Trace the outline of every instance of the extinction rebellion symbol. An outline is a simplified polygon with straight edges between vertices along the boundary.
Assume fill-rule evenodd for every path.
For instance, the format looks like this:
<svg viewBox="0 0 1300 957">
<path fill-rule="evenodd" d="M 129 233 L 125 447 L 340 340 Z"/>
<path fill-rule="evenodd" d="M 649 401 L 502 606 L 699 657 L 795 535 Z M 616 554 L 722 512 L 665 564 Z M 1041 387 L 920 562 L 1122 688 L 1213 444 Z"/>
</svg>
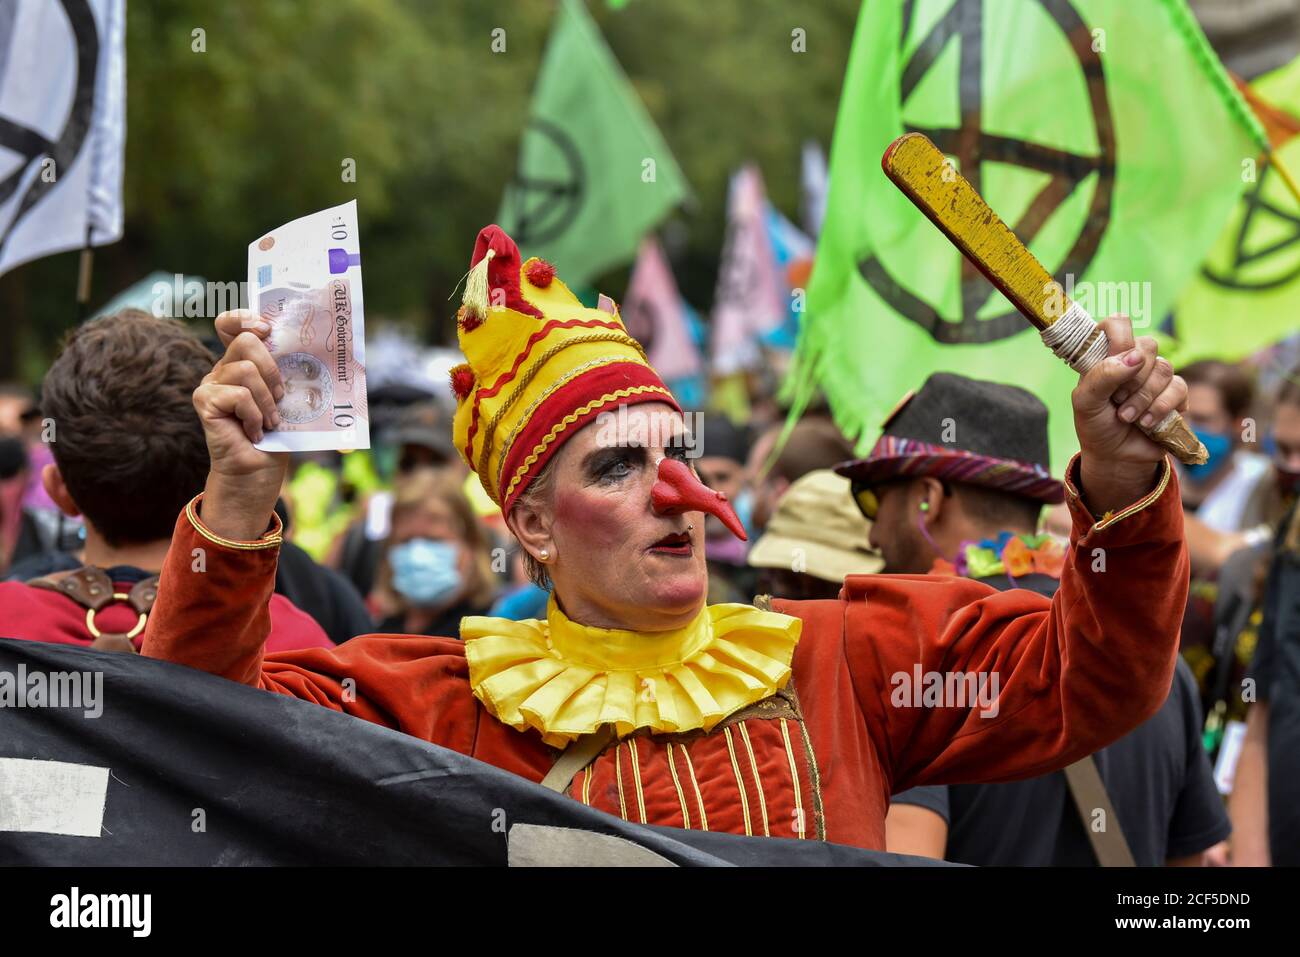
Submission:
<svg viewBox="0 0 1300 957">
<path fill-rule="evenodd" d="M 1264 291 L 1285 285 L 1300 275 L 1300 259 L 1296 255 L 1297 245 L 1300 241 L 1300 218 L 1263 195 L 1272 167 L 1266 164 L 1261 169 L 1254 185 L 1243 197 L 1244 213 L 1235 238 L 1230 262 L 1223 267 L 1207 262 L 1201 270 L 1205 278 L 1216 285 L 1230 289 L 1253 292 Z M 1255 248 L 1247 248 L 1253 232 L 1256 243 Z M 1267 237 L 1270 241 L 1261 244 L 1259 237 Z"/>
<path fill-rule="evenodd" d="M 0 116 L 0 147 L 18 155 L 20 159 L 0 181 L 0 205 L 9 202 L 15 193 L 19 194 L 9 221 L 0 225 L 0 253 L 12 231 L 37 203 L 55 188 L 58 181 L 30 175 L 32 164 L 44 158 L 50 158 L 58 175 L 72 167 L 86 140 L 92 116 L 99 51 L 97 28 L 88 0 L 60 0 L 77 53 L 76 73 L 72 85 L 72 97 L 63 128 L 52 141 L 36 128 L 9 117 Z M 0 72 L 4 72 L 5 54 L 15 41 L 15 8 L 11 5 L 0 5 Z"/>
<path fill-rule="evenodd" d="M 546 243 L 564 234 L 576 218 L 584 200 L 585 175 L 579 150 L 569 135 L 557 125 L 547 120 L 536 118 L 530 121 L 524 132 L 519 166 L 510 186 L 509 212 L 513 221 L 512 236 L 521 248 Z"/>
<path fill-rule="evenodd" d="M 958 97 L 960 116 L 958 128 L 925 128 L 908 125 L 907 130 L 925 133 L 944 153 L 955 157 L 957 169 L 980 191 L 983 163 L 994 162 L 1047 174 L 1050 178 L 1011 229 L 1028 246 L 1053 214 L 1094 173 L 1094 190 L 1080 233 L 1053 275 L 1064 285 L 1066 273 L 1081 277 L 1095 256 L 1109 220 L 1114 186 L 1115 138 L 1100 56 L 1092 48 L 1092 34 L 1069 0 L 1021 0 L 1038 3 L 1064 35 L 1085 79 L 1099 155 L 1089 156 L 1048 145 L 991 134 L 982 130 L 983 12 L 986 0 L 957 0 L 925 36 L 905 64 L 900 85 L 900 100 L 903 105 L 952 40 L 959 42 Z M 874 255 L 858 263 L 862 276 L 892 308 L 924 329 L 936 341 L 943 344 L 972 344 L 1001 340 L 1028 328 L 1020 314 L 1012 312 L 979 319 L 976 314 L 993 292 L 991 284 L 962 257 L 959 316 L 942 316 L 936 308 L 900 284 Z M 914 3 L 907 0 L 900 43 L 905 42 L 911 24 Z M 986 196 L 996 208 L 997 196 Z"/>
</svg>

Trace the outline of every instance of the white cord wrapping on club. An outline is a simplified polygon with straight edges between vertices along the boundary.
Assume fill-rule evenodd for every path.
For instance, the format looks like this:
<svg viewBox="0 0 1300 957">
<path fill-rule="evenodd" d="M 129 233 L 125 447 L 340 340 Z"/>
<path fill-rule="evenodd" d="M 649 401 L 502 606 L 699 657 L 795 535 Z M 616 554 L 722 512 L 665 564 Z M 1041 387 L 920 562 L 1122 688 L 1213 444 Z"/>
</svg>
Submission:
<svg viewBox="0 0 1300 957">
<path fill-rule="evenodd" d="M 1064 360 L 1079 374 L 1085 374 L 1108 356 L 1108 340 L 1100 327 L 1083 308 L 1072 301 L 1065 313 L 1041 333 L 1042 341 L 1059 357 Z M 1151 428 L 1143 428 L 1144 432 L 1158 441 L 1169 434 L 1181 420 L 1177 410 L 1171 410 L 1162 420 Z"/>
<path fill-rule="evenodd" d="M 1071 302 L 1065 313 L 1041 332 L 1042 342 L 1082 376 L 1107 357 L 1108 343 L 1104 333 L 1088 313 L 1075 302 Z"/>
</svg>

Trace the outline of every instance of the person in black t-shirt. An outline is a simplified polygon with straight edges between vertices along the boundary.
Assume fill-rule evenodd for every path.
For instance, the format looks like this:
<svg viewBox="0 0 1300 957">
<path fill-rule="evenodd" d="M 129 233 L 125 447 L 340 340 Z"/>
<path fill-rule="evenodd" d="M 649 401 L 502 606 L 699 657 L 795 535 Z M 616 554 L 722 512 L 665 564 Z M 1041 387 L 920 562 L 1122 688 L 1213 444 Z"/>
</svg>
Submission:
<svg viewBox="0 0 1300 957">
<path fill-rule="evenodd" d="M 1230 826 L 1200 742 L 1200 708 L 1195 682 L 1188 666 L 1180 658 L 1169 698 L 1159 712 L 1136 730 L 1093 756 L 1114 808 L 1122 832 L 1137 865 L 1201 864 L 1206 851 L 1228 838 Z M 923 807 L 947 825 L 945 860 L 983 866 L 1094 866 L 1097 862 L 1063 772 L 1056 773 L 1021 782 L 912 789 L 893 798 L 894 804 Z"/>
<path fill-rule="evenodd" d="M 1063 547 L 1050 537 L 1035 534 L 1041 505 L 1062 500 L 1064 487 L 1048 474 L 1047 409 L 1025 390 L 936 373 L 885 422 L 885 435 L 871 456 L 836 468 L 852 480 L 854 498 L 866 517 L 874 521 L 870 542 L 883 552 L 888 573 L 964 575 L 999 589 L 1027 588 L 1049 596 L 1056 592 L 1064 558 Z M 1200 706 L 1191 672 L 1180 662 L 1171 693 L 1158 713 L 1134 731 L 1093 757 L 1137 864 L 1200 863 L 1202 854 L 1226 839 L 1231 828 L 1200 741 Z M 1096 860 L 1062 771 L 1020 783 L 917 788 L 894 796 L 886 822 L 888 850 L 975 864 L 1094 864 Z M 955 424 L 955 441 L 943 434 L 945 423 Z M 910 501 L 919 502 L 919 510 L 900 507 Z"/>
</svg>

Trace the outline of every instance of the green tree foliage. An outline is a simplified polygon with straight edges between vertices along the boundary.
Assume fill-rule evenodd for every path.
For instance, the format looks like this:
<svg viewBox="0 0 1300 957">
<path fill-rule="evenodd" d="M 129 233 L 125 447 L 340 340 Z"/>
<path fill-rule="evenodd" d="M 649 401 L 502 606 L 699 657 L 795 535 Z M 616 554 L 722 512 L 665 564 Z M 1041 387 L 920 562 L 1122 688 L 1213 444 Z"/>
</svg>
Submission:
<svg viewBox="0 0 1300 957">
<path fill-rule="evenodd" d="M 494 3 L 459 0 L 132 0 L 128 4 L 126 238 L 96 252 L 92 307 L 156 268 L 226 280 L 244 277 L 247 246 L 260 232 L 317 209 L 356 197 L 360 208 L 367 303 L 372 316 L 411 321 L 431 340 L 448 340 L 452 289 L 465 270 L 475 232 L 494 217 L 513 163 L 554 8 L 551 2 Z M 620 9 L 588 0 L 592 13 L 678 158 L 695 192 L 696 203 L 679 215 L 669 241 L 686 297 L 700 308 L 710 305 L 722 237 L 727 177 L 743 161 L 757 159 L 774 202 L 791 216 L 797 211 L 799 146 L 810 137 L 828 146 L 858 1 L 834 0 L 795 5 L 785 0 L 632 0 Z M 38 379 L 62 333 L 75 321 L 76 254 L 72 252 L 26 265 L 0 279 L 0 378 Z M 626 269 L 599 284 L 617 297 L 624 291 Z M 504 29 L 505 52 L 493 52 L 493 30 Z M 804 31 L 806 53 L 793 51 L 795 29 Z M 344 161 L 355 161 L 355 182 L 344 181 Z M 201 28 L 204 52 L 194 51 Z"/>
</svg>

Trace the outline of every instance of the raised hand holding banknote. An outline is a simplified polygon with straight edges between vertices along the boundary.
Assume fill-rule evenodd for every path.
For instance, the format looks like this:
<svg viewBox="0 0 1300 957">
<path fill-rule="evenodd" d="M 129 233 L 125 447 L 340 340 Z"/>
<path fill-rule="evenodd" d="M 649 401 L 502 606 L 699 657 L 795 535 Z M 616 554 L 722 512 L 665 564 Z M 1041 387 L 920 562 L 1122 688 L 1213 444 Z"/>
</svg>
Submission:
<svg viewBox="0 0 1300 957">
<path fill-rule="evenodd" d="M 219 536 L 240 540 L 256 539 L 266 532 L 291 451 L 362 449 L 370 447 L 364 356 L 364 310 L 355 201 L 299 218 L 263 236 L 249 246 L 248 290 L 252 309 L 222 313 L 215 325 L 226 352 L 195 393 L 194 403 L 204 427 L 212 468 L 201 509 L 203 521 Z"/>
<path fill-rule="evenodd" d="M 204 429 L 211 465 L 201 510 L 203 522 L 218 536 L 241 541 L 257 539 L 266 531 L 280 491 L 288 461 L 288 453 L 262 451 L 254 445 L 280 422 L 276 404 L 284 394 L 283 378 L 264 340 L 270 333 L 270 325 L 245 309 L 222 313 L 216 320 L 216 330 L 227 351 L 194 393 L 194 405 Z"/>
</svg>

